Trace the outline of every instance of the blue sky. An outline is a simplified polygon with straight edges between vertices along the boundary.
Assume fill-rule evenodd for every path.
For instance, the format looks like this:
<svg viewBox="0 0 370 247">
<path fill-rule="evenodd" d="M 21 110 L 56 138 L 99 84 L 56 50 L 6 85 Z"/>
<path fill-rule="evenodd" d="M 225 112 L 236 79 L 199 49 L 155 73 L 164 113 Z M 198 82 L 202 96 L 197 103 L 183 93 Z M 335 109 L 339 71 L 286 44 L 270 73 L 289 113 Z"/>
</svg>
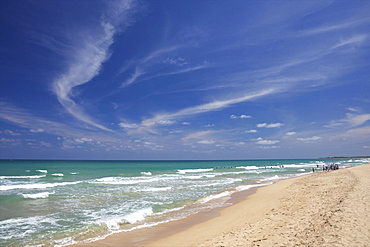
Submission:
<svg viewBox="0 0 370 247">
<path fill-rule="evenodd" d="M 136 1 L 97 1 L 93 0 L 61 1 L 40 0 L 36 1 L 5 0 L 0 3 L 1 14 L 0 128 L 0 158 L 67 159 L 259 159 L 370 155 L 370 1 L 205 1 L 186 0 Z"/>
</svg>

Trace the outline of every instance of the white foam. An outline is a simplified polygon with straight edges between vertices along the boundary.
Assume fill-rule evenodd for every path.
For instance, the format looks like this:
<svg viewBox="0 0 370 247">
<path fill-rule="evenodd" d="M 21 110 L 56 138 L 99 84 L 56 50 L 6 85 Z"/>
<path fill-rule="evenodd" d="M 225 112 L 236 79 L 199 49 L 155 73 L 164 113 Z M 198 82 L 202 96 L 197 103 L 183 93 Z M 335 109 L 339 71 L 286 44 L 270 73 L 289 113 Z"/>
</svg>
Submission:
<svg viewBox="0 0 370 247">
<path fill-rule="evenodd" d="M 62 173 L 56 173 L 52 174 L 52 176 L 62 177 L 65 175 Z"/>
<path fill-rule="evenodd" d="M 125 185 L 142 183 L 146 183 L 158 181 L 158 178 L 154 178 L 138 177 L 131 178 L 121 177 L 107 177 L 103 178 L 97 179 L 91 182 L 92 183 L 108 184 L 117 185 Z"/>
<path fill-rule="evenodd" d="M 60 247 L 67 246 L 75 244 L 76 244 L 78 243 L 71 238 L 73 237 L 67 237 L 62 239 L 56 240 L 53 241 L 58 244 L 54 245 L 54 247 Z"/>
<path fill-rule="evenodd" d="M 14 218 L 1 221 L 0 222 L 0 232 L 4 233 L 8 233 L 5 235 L 18 236 L 20 236 L 32 233 L 38 230 L 36 229 L 41 227 L 41 228 L 53 226 L 57 225 L 56 220 L 53 218 L 48 217 L 44 216 L 36 216 L 32 217 L 28 217 Z M 9 232 L 10 232 L 12 233 L 10 235 Z"/>
<path fill-rule="evenodd" d="M 146 217 L 153 214 L 153 212 L 152 208 L 145 208 L 147 209 L 142 209 L 127 215 L 121 218 L 116 218 L 107 220 L 104 222 L 110 230 L 119 230 L 120 228 L 120 224 L 125 224 L 129 223 L 131 224 L 144 220 L 145 218 Z"/>
<path fill-rule="evenodd" d="M 0 186 L 0 191 L 3 190 L 22 189 L 43 189 L 60 186 L 72 185 L 80 183 L 80 181 L 76 182 L 72 182 L 56 183 L 43 183 L 27 184 L 9 185 L 4 185 Z"/>
<path fill-rule="evenodd" d="M 306 170 L 304 169 L 299 169 L 296 171 L 300 171 L 304 172 Z"/>
<path fill-rule="evenodd" d="M 209 169 L 192 169 L 178 170 L 179 175 L 180 174 L 193 173 L 199 173 L 213 171 L 213 168 Z"/>
<path fill-rule="evenodd" d="M 150 192 L 165 191 L 173 189 L 170 187 L 159 187 L 157 188 L 151 188 L 142 190 L 140 191 L 146 192 Z"/>
<path fill-rule="evenodd" d="M 255 187 L 259 187 L 264 186 L 269 184 L 273 184 L 271 183 L 273 182 L 266 184 L 261 184 L 245 185 L 241 185 L 235 188 L 237 192 L 238 191 L 242 191 L 250 189 Z"/>
<path fill-rule="evenodd" d="M 202 176 L 204 177 L 211 178 L 216 177 L 216 174 L 209 174 L 211 175 L 207 174 Z"/>
<path fill-rule="evenodd" d="M 48 173 L 48 171 L 46 170 L 35 170 L 38 172 L 44 173 Z"/>
<path fill-rule="evenodd" d="M 190 175 L 185 178 L 187 179 L 192 179 L 197 180 L 195 179 L 200 179 L 204 176 L 200 175 Z"/>
<path fill-rule="evenodd" d="M 155 213 L 152 215 L 162 215 L 168 213 L 169 213 L 181 210 L 185 208 L 187 206 L 183 206 L 179 207 L 170 209 L 167 209 L 161 212 Z"/>
<path fill-rule="evenodd" d="M 46 177 L 46 175 L 33 175 L 29 176 L 0 176 L 0 179 L 36 179 Z"/>
<path fill-rule="evenodd" d="M 150 172 L 141 172 L 141 174 L 147 176 L 151 176 L 153 174 Z"/>
<path fill-rule="evenodd" d="M 48 198 L 50 194 L 54 194 L 54 192 L 50 193 L 51 192 L 40 192 L 42 193 L 28 194 L 21 194 L 24 198 L 31 199 L 37 199 Z"/>
<path fill-rule="evenodd" d="M 200 199 L 199 202 L 203 204 L 215 199 L 217 199 L 225 197 L 228 197 L 234 192 L 230 191 L 225 191 L 218 194 L 212 195 L 211 195 L 207 197 Z"/>
<path fill-rule="evenodd" d="M 144 220 L 146 216 L 152 215 L 153 213 L 153 212 L 152 208 L 147 208 L 145 209 L 139 210 L 130 214 L 125 216 L 124 219 L 128 221 L 128 222 L 132 224 L 132 223 L 136 223 L 136 222 Z"/>
</svg>

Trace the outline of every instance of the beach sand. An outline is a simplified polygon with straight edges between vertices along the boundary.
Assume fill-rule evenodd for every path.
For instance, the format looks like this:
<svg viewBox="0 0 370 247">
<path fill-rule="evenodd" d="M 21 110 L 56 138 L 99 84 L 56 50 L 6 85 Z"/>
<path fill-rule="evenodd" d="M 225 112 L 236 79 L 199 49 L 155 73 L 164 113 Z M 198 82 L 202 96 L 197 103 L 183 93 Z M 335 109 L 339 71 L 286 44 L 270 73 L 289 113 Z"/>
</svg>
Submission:
<svg viewBox="0 0 370 247">
<path fill-rule="evenodd" d="M 146 246 L 150 247 L 181 246 L 215 247 L 230 246 L 370 246 L 370 164 L 367 164 L 333 171 L 318 173 L 290 179 L 282 180 L 274 184 L 260 188 L 253 194 L 241 201 L 231 206 L 201 215 L 195 215 L 186 219 L 139 231 L 134 231 L 129 234 L 115 234 L 103 240 L 88 244 L 88 246 Z"/>
</svg>

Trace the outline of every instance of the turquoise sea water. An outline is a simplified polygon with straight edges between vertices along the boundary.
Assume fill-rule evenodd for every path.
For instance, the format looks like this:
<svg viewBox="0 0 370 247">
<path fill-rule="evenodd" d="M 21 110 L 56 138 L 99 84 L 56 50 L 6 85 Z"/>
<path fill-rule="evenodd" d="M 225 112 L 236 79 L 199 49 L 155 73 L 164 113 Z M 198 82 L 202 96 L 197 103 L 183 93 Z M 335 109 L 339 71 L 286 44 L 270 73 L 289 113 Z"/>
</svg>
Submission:
<svg viewBox="0 0 370 247">
<path fill-rule="evenodd" d="M 341 168 L 370 162 L 370 159 L 304 159 L 302 160 L 261 160 L 239 161 L 35 161 L 0 161 L 0 246 L 63 246 L 74 243 L 87 242 L 103 238 L 113 233 L 154 226 L 161 223 L 183 218 L 195 213 L 226 205 L 231 193 L 269 184 L 282 179 L 311 173 L 313 168 L 322 172 L 322 166 L 337 162 Z"/>
</svg>

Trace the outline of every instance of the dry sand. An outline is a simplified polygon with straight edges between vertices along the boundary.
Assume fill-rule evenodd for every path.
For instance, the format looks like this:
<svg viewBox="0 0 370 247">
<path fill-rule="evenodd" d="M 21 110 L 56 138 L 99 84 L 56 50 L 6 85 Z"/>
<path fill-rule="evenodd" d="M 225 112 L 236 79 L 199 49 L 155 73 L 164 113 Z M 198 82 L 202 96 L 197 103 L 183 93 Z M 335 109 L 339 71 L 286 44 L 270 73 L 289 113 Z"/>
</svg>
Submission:
<svg viewBox="0 0 370 247">
<path fill-rule="evenodd" d="M 197 246 L 201 247 L 242 246 L 370 246 L 370 164 L 353 167 L 280 181 L 272 185 L 261 188 L 256 193 L 239 203 L 222 210 L 220 216 L 194 226 L 177 234 L 151 243 L 147 246 L 155 246 L 159 247 L 170 246 Z"/>
<path fill-rule="evenodd" d="M 240 202 L 219 211 L 214 211 L 207 214 L 192 216 L 186 219 L 124 234 L 115 234 L 103 240 L 88 244 L 82 246 L 134 246 L 163 247 L 195 246 L 200 247 L 269 246 L 370 246 L 370 164 L 315 174 L 280 181 L 274 184 L 260 188 L 256 192 Z"/>
</svg>

